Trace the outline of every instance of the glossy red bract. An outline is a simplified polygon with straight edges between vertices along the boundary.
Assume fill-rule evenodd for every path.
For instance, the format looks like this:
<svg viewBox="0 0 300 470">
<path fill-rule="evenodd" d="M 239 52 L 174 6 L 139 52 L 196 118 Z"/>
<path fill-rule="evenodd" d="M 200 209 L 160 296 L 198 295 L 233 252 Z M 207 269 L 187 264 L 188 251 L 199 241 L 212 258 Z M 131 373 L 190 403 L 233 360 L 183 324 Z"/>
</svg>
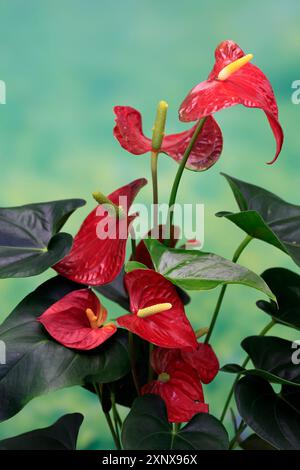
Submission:
<svg viewBox="0 0 300 470">
<path fill-rule="evenodd" d="M 121 316 L 117 320 L 118 324 L 144 339 L 158 346 L 166 348 L 185 348 L 192 350 L 197 348 L 197 343 L 195 334 L 186 316 L 183 304 L 174 286 L 160 274 L 154 271 L 146 269 L 137 269 L 125 275 L 125 283 L 130 299 L 130 309 L 132 313 Z M 137 316 L 138 310 L 161 303 L 172 303 L 172 309 L 143 318 Z"/>
<path fill-rule="evenodd" d="M 154 370 L 158 375 L 163 374 L 168 374 L 170 380 L 163 381 L 158 378 L 150 383 L 145 385 L 142 389 L 141 394 L 151 393 L 159 395 L 164 401 L 167 407 L 168 421 L 178 423 L 189 421 L 197 413 L 204 412 L 208 412 L 208 405 L 204 403 L 204 398 L 202 386 L 194 369 L 183 361 L 178 350 L 171 350 L 160 348 L 153 351 L 151 358 L 151 363 Z"/>
<path fill-rule="evenodd" d="M 116 125 L 114 129 L 114 135 L 124 149 L 133 154 L 138 155 L 151 151 L 152 147 L 151 140 L 143 134 L 142 125 L 142 118 L 140 112 L 133 108 L 128 106 L 117 106 L 113 109 L 116 115 Z M 199 136 L 194 145 L 187 162 L 186 167 L 191 170 L 200 171 L 206 170 L 216 163 L 222 151 L 223 142 L 221 130 L 213 117 L 208 117 Z M 190 129 L 177 134 L 168 135 L 164 137 L 160 151 L 166 154 L 176 161 L 180 162 L 192 136 L 195 130 L 196 126 L 194 126 Z"/>
<path fill-rule="evenodd" d="M 245 55 L 241 48 L 232 41 L 228 40 L 221 43 L 217 48 L 215 52 L 215 63 L 213 69 L 209 75 L 208 79 L 200 83 L 193 88 L 180 106 L 179 114 L 180 120 L 187 122 L 198 120 L 206 116 L 210 116 L 220 110 L 239 104 L 252 108 L 260 108 L 265 112 L 276 141 L 276 151 L 275 156 L 271 163 L 276 160 L 281 150 L 283 142 L 283 132 L 278 119 L 278 108 L 272 87 L 269 81 L 262 71 L 256 66 L 251 63 L 248 63 L 231 75 L 228 79 L 221 81 L 217 78 L 220 71 L 227 65 Z"/>
<path fill-rule="evenodd" d="M 114 215 L 108 217 L 106 211 L 99 205 L 90 213 L 81 226 L 79 231 L 75 237 L 72 248 L 68 254 L 58 263 L 53 267 L 57 272 L 63 276 L 73 281 L 88 285 L 100 285 L 108 283 L 117 277 L 124 263 L 125 257 L 126 244 L 128 235 L 128 228 L 135 216 L 128 216 L 128 212 L 139 190 L 147 183 L 146 179 L 142 178 L 136 180 L 129 184 L 118 189 L 108 196 L 112 203 L 123 207 L 125 216 L 118 218 Z M 99 238 L 99 231 L 105 234 L 105 238 Z"/>
<path fill-rule="evenodd" d="M 112 323 L 103 326 L 106 319 L 106 310 L 102 315 L 101 324 L 99 328 L 92 328 L 86 314 L 86 309 L 90 309 L 99 316 L 101 305 L 96 295 L 89 289 L 81 289 L 68 294 L 48 308 L 38 319 L 54 339 L 66 347 L 74 349 L 85 350 L 93 349 L 105 342 L 110 337 L 117 331 L 116 326 Z"/>
</svg>

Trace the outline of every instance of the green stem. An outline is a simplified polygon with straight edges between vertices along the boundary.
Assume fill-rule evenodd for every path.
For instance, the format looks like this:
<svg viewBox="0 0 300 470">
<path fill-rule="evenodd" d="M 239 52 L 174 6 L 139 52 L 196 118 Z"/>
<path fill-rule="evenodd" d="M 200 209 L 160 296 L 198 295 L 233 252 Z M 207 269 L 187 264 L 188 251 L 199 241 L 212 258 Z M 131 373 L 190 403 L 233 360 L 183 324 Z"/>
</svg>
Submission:
<svg viewBox="0 0 300 470">
<path fill-rule="evenodd" d="M 249 235 L 247 235 L 238 247 L 235 252 L 232 258 L 232 260 L 235 264 L 237 262 L 240 256 L 244 250 L 250 242 L 252 239 L 253 238 Z"/>
<path fill-rule="evenodd" d="M 153 224 L 154 228 L 158 226 L 158 180 L 157 176 L 158 156 L 158 152 L 156 151 L 152 151 L 151 154 L 151 171 L 152 179 L 153 197 L 153 201 L 154 217 Z"/>
<path fill-rule="evenodd" d="M 123 423 L 118 411 L 117 407 L 116 409 L 117 421 L 120 429 L 122 429 Z"/>
<path fill-rule="evenodd" d="M 239 380 L 242 374 L 240 372 L 236 377 L 229 392 L 220 418 L 220 419 L 222 423 L 225 417 L 232 398 L 234 391 L 235 386 Z M 268 331 L 274 326 L 276 322 L 272 319 L 262 330 L 259 334 L 258 336 L 265 336 Z M 241 367 L 245 369 L 247 365 L 250 360 L 250 356 L 247 356 L 244 361 Z"/>
<path fill-rule="evenodd" d="M 212 318 L 209 328 L 209 330 L 205 339 L 204 343 L 208 344 L 212 334 L 212 333 L 216 323 L 217 319 L 223 300 L 227 287 L 227 285 L 223 285 L 220 292 L 214 312 Z M 250 242 L 253 238 L 251 236 L 247 235 L 238 247 L 235 252 L 232 258 L 232 260 L 235 264 L 239 258 L 241 254 L 246 247 Z"/>
<path fill-rule="evenodd" d="M 131 235 L 131 244 L 132 258 L 133 262 L 135 260 L 136 252 L 136 242 L 135 238 Z"/>
<path fill-rule="evenodd" d="M 105 415 L 106 420 L 112 436 L 115 446 L 117 450 L 121 450 L 121 445 L 117 434 L 116 433 L 113 423 L 110 416 L 109 412 L 104 412 L 104 417 Z M 96 393 L 98 397 L 100 403 L 102 407 L 102 404 L 101 393 L 99 385 L 95 383 L 94 385 Z"/>
<path fill-rule="evenodd" d="M 128 334 L 128 340 L 129 352 L 131 367 L 131 371 L 133 380 L 136 390 L 138 397 L 140 394 L 140 390 L 138 377 L 136 367 L 135 349 L 134 344 L 134 337 L 133 333 L 129 331 Z"/>
<path fill-rule="evenodd" d="M 247 424 L 242 420 L 240 423 L 240 424 L 235 435 L 230 442 L 229 446 L 229 450 L 233 450 L 236 445 L 238 442 L 238 440 L 241 435 L 246 428 L 247 426 Z"/>
<path fill-rule="evenodd" d="M 173 224 L 173 218 L 174 214 L 173 211 L 173 207 L 176 201 L 177 194 L 181 178 L 186 164 L 195 143 L 198 137 L 202 130 L 204 125 L 207 118 L 205 117 L 199 120 L 193 135 L 185 151 L 181 161 L 178 168 L 173 184 L 169 200 L 168 220 L 168 224 L 169 234 L 171 239 L 171 232 L 172 232 L 171 228 Z M 168 241 L 170 245 L 170 238 Z"/>
<path fill-rule="evenodd" d="M 120 417 L 119 417 L 116 405 L 115 396 L 116 395 L 112 392 L 111 391 L 111 396 L 112 410 L 114 422 L 114 425 L 116 433 L 118 440 L 119 444 L 121 442 L 120 438 L 119 427 L 119 421 Z"/>
<path fill-rule="evenodd" d="M 226 400 L 222 413 L 220 419 L 220 420 L 222 423 L 225 417 L 232 398 L 234 391 L 235 386 L 239 379 L 241 375 L 242 374 L 238 374 L 235 379 L 233 383 L 229 393 Z M 247 356 L 242 365 L 243 368 L 245 368 L 250 360 L 250 358 L 251 357 Z"/>
<path fill-rule="evenodd" d="M 178 423 L 172 423 L 172 428 L 171 439 L 171 443 L 170 448 L 172 451 L 173 447 L 174 440 L 176 436 L 180 429 L 180 425 L 182 424 Z"/>
</svg>

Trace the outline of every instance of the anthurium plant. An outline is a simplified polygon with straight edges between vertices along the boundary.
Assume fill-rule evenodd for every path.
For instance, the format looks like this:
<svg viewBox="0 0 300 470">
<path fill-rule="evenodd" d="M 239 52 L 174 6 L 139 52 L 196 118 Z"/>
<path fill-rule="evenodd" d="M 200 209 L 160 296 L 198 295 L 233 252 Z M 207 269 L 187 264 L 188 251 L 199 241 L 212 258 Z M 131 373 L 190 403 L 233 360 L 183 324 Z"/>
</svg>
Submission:
<svg viewBox="0 0 300 470">
<path fill-rule="evenodd" d="M 26 296 L 0 326 L 1 344 L 5 346 L 5 357 L 0 366 L 0 420 L 7 420 L 16 414 L 33 398 L 64 387 L 79 386 L 98 396 L 100 410 L 105 416 L 116 449 L 125 450 L 150 449 L 165 450 L 300 449 L 300 368 L 297 349 L 291 341 L 266 334 L 277 323 L 300 330 L 300 275 L 279 267 L 271 267 L 260 276 L 238 262 L 239 256 L 254 238 L 283 252 L 300 266 L 300 206 L 287 202 L 267 190 L 224 174 L 238 206 L 236 212 L 221 211 L 217 216 L 226 218 L 245 234 L 231 260 L 202 250 L 199 241 L 184 239 L 174 221 L 177 194 L 183 173 L 211 170 L 222 154 L 223 136 L 215 117 L 218 111 L 239 104 L 247 108 L 259 108 L 264 111 L 275 138 L 276 152 L 270 163 L 275 162 L 282 148 L 283 132 L 278 119 L 277 103 L 269 80 L 235 42 L 226 39 L 215 50 L 215 64 L 207 79 L 193 87 L 179 107 L 179 121 L 194 123 L 191 128 L 172 135 L 165 135 L 168 104 L 162 100 L 158 105 L 151 137 L 143 134 L 141 113 L 130 106 L 114 106 L 115 124 L 113 135 L 124 149 L 135 156 L 149 154 L 153 193 L 153 222 L 142 238 L 137 236 L 134 225 L 141 215 L 130 208 L 147 183 L 145 178 L 124 182 L 124 186 L 107 195 L 99 191 L 93 193 L 95 208 L 86 217 L 74 238 L 61 230 L 73 211 L 85 204 L 82 199 L 54 201 L 0 209 L 0 278 L 35 276 L 51 268 L 54 276 Z M 255 335 L 242 340 L 241 347 L 246 353 L 244 364 L 227 364 L 214 351 L 214 329 L 222 310 L 222 301 L 230 284 L 239 284 L 255 290 L 260 299 L 256 305 L 266 317 L 266 327 Z M 75 449 L 77 436 L 83 417 L 79 414 L 62 416 L 55 424 L 0 442 L 0 449 Z M 212 311 L 209 325 L 191 323 L 189 316 L 189 291 L 200 291 L 220 288 L 217 304 Z M 160 153 L 172 157 L 176 169 L 165 220 L 159 220 L 158 161 Z M 213 381 L 217 374 L 229 374 L 233 387 L 223 392 L 224 402 L 221 416 L 214 415 L 214 406 L 206 399 L 206 385 Z M 106 307 L 106 298 L 114 302 L 123 310 L 121 315 Z M 229 416 L 233 419 L 231 427 L 225 427 Z"/>
</svg>

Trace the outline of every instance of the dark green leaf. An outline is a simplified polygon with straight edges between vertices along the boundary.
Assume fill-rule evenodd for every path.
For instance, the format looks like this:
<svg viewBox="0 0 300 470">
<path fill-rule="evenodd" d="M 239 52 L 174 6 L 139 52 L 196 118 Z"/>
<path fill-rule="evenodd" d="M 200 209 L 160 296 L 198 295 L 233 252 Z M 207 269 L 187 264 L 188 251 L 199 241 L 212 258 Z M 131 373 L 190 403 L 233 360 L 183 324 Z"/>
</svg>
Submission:
<svg viewBox="0 0 300 470">
<path fill-rule="evenodd" d="M 291 386 L 283 386 L 280 394 L 276 394 L 270 384 L 261 377 L 249 376 L 242 378 L 237 384 L 235 388 L 235 397 L 238 409 L 240 414 L 247 424 L 253 429 L 256 434 L 276 448 L 282 450 L 300 450 L 300 392 L 299 388 Z"/>
<path fill-rule="evenodd" d="M 214 254 L 202 252 L 197 250 L 171 249 L 153 239 L 146 239 L 144 241 L 149 251 L 156 270 L 162 274 L 174 284 L 188 290 L 208 290 L 226 284 L 240 284 L 254 288 L 264 293 L 271 298 L 275 300 L 274 296 L 262 278 L 246 268 L 233 262 Z"/>
<path fill-rule="evenodd" d="M 83 286 L 81 286 L 58 276 L 43 284 L 21 302 L 6 320 L 0 328 L 0 339 L 6 344 L 6 364 L 0 366 L 0 419 L 5 420 L 17 413 L 28 401 L 35 397 L 60 388 L 95 382 L 111 382 L 125 375 L 129 369 L 129 362 L 127 350 L 127 334 L 120 330 L 101 346 L 91 351 L 79 351 L 68 349 L 53 340 L 36 320 L 48 307 L 68 293 Z"/>
<path fill-rule="evenodd" d="M 285 268 L 272 268 L 265 271 L 262 275 L 263 278 L 277 298 L 278 306 L 273 301 L 269 302 L 261 300 L 257 302 L 257 306 L 272 317 L 278 322 L 297 329 L 300 329 L 300 276 L 297 274 Z"/>
<path fill-rule="evenodd" d="M 236 364 L 230 364 L 223 367 L 222 371 L 238 374 L 253 375 L 260 376 L 273 383 L 300 386 L 300 364 L 293 362 L 292 357 L 295 352 L 294 343 L 284 339 L 273 337 L 251 336 L 243 340 L 241 344 L 244 350 L 247 352 L 253 363 L 255 369 L 246 369 Z"/>
<path fill-rule="evenodd" d="M 124 423 L 122 434 L 123 449 L 131 450 L 227 450 L 229 445 L 227 432 L 221 423 L 214 417 L 205 413 L 196 414 L 191 421 L 174 434 L 172 432 L 172 425 L 168 422 L 165 404 L 161 398 L 155 395 L 146 395 L 136 399 L 131 410 Z"/>
<path fill-rule="evenodd" d="M 117 380 L 102 386 L 102 396 L 110 397 L 110 393 L 113 392 L 115 396 L 116 403 L 130 408 L 137 397 L 137 392 L 133 380 L 131 370 L 125 376 Z M 149 353 L 149 342 L 143 340 L 137 336 L 133 335 L 136 364 L 136 371 L 140 388 L 147 383 L 148 379 Z M 94 394 L 96 389 L 92 386 L 85 386 Z M 107 398 L 105 406 L 110 409 L 111 404 Z"/>
<path fill-rule="evenodd" d="M 230 220 L 252 237 L 262 240 L 278 248 L 291 256 L 296 264 L 300 266 L 300 206 L 288 203 L 272 193 L 262 188 L 229 176 L 224 174 L 232 189 L 240 210 L 241 211 L 236 213 L 226 212 L 217 213 L 218 216 L 223 216 Z"/>
<path fill-rule="evenodd" d="M 63 233 L 58 233 L 70 215 L 78 208 L 85 204 L 85 201 L 80 199 L 72 199 L 43 203 L 33 204 L 10 208 L 0 208 L 0 278 L 21 277 L 33 276 L 41 273 L 56 263 L 66 255 L 72 246 L 72 238 L 69 234 Z"/>
<path fill-rule="evenodd" d="M 83 420 L 83 416 L 78 413 L 64 415 L 60 418 L 52 425 L 46 428 L 37 429 L 17 436 L 0 441 L 0 450 L 75 450 L 79 429 Z"/>
<path fill-rule="evenodd" d="M 264 440 L 259 437 L 259 436 L 255 434 L 252 434 L 245 439 L 246 440 L 240 441 L 239 442 L 239 446 L 244 450 L 277 450 L 270 444 Z"/>
</svg>

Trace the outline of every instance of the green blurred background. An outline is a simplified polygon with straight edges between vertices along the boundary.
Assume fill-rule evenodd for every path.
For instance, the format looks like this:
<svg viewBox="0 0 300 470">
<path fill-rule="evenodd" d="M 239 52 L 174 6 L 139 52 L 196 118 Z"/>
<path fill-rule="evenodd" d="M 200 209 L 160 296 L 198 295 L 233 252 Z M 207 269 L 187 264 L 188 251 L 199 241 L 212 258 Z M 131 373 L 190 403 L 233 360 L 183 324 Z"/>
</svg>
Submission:
<svg viewBox="0 0 300 470">
<path fill-rule="evenodd" d="M 113 2 L 106 0 L 0 0 L 0 78 L 7 84 L 7 104 L 0 107 L 0 159 L 1 165 L 0 188 L 1 206 L 11 206 L 26 203 L 76 197 L 86 198 L 89 204 L 77 212 L 65 227 L 73 234 L 83 218 L 94 205 L 89 193 L 98 189 L 107 193 L 129 181 L 141 176 L 149 176 L 148 156 L 134 157 L 122 150 L 112 136 L 113 120 L 112 107 L 117 104 L 134 106 L 143 112 L 145 133 L 149 135 L 157 102 L 162 98 L 169 102 L 168 132 L 175 132 L 185 128 L 177 119 L 178 106 L 191 87 L 206 77 L 213 63 L 213 53 L 217 44 L 224 39 L 234 39 L 245 51 L 254 53 L 254 63 L 260 66 L 273 84 L 278 100 L 281 122 L 285 132 L 285 142 L 281 156 L 274 166 L 264 164 L 272 159 L 275 147 L 273 136 L 262 111 L 236 107 L 216 115 L 224 134 L 224 150 L 221 160 L 208 172 L 201 174 L 185 172 L 179 195 L 179 202 L 205 202 L 205 249 L 230 257 L 244 235 L 227 221 L 218 219 L 213 214 L 219 210 L 231 210 L 236 207 L 228 187 L 220 171 L 265 187 L 295 203 L 300 203 L 299 189 L 298 128 L 300 107 L 291 103 L 291 82 L 300 78 L 299 62 L 300 40 L 299 31 L 300 5 L 297 0 L 208 1 L 190 0 L 117 0 Z M 0 438 L 6 437 L 49 424 L 65 412 L 80 411 L 86 416 L 79 438 L 79 448 L 111 448 L 112 443 L 95 398 L 80 387 L 60 391 L 35 399 L 16 416 L 0 425 Z M 233 286 L 228 290 L 220 320 L 212 339 L 221 362 L 239 361 L 244 357 L 239 345 L 244 336 L 257 333 L 269 320 L 254 306 L 259 294 L 244 287 Z M 241 258 L 241 263 L 260 273 L 270 266 L 285 266 L 298 271 L 286 255 L 255 240 Z M 1 319 L 5 318 L 22 297 L 54 273 L 49 272 L 34 278 L 1 281 Z M 194 303 L 187 309 L 196 328 L 208 325 L 218 291 L 193 295 Z M 204 388 L 212 414 L 219 414 L 233 377 L 220 373 L 214 383 Z M 176 167 L 171 160 L 163 156 L 160 161 L 160 199 L 166 202 Z M 289 330 L 276 327 L 273 333 L 296 339 Z M 143 191 L 143 196 L 150 203 L 151 193 L 150 186 Z M 107 303 L 116 315 L 118 309 Z"/>
</svg>

